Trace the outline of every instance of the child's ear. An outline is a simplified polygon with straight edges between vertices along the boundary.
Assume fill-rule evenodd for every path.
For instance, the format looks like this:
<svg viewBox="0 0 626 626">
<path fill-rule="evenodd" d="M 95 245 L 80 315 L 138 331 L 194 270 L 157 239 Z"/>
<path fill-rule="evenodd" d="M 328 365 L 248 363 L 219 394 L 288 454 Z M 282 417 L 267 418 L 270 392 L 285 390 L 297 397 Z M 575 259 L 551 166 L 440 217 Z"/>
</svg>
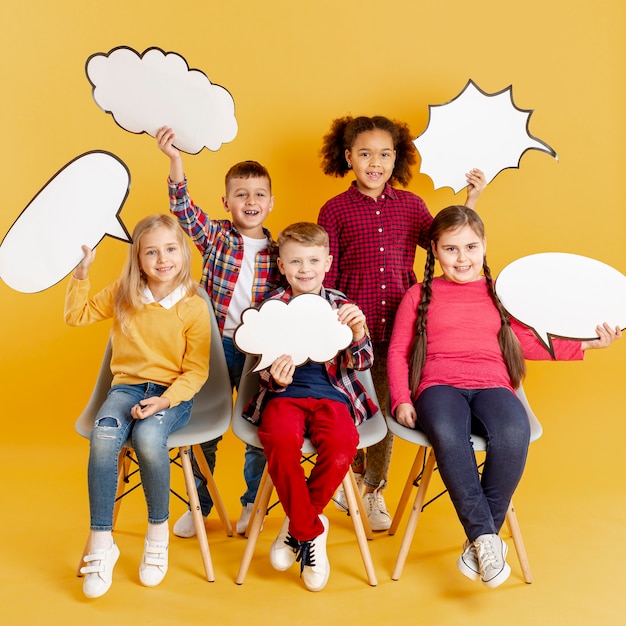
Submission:
<svg viewBox="0 0 626 626">
<path fill-rule="evenodd" d="M 328 272 L 330 269 L 332 265 L 333 260 L 333 256 L 332 255 L 328 255 L 327 257 L 325 269 L 325 272 Z"/>
<path fill-rule="evenodd" d="M 433 254 L 435 258 L 435 259 L 439 260 L 438 259 L 435 241 L 431 241 L 431 249 Z"/>
<path fill-rule="evenodd" d="M 277 259 L 277 265 L 280 272 L 280 273 L 284 275 L 285 274 L 283 262 L 279 256 Z"/>
<path fill-rule="evenodd" d="M 222 196 L 222 201 L 225 211 L 230 212 L 229 206 L 228 204 L 228 200 L 226 196 Z"/>
</svg>

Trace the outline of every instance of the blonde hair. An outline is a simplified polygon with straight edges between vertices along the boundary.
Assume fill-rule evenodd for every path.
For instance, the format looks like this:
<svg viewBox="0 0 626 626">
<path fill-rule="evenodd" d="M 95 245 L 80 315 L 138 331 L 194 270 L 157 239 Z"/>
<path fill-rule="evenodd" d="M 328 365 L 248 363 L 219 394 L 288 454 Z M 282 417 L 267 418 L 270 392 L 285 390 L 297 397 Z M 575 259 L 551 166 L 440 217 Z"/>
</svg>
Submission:
<svg viewBox="0 0 626 626">
<path fill-rule="evenodd" d="M 144 235 L 164 226 L 171 231 L 180 247 L 182 256 L 183 262 L 176 287 L 183 286 L 186 293 L 185 297 L 190 297 L 196 293 L 196 285 L 191 275 L 191 255 L 187 241 L 176 219 L 172 215 L 156 214 L 144 218 L 138 222 L 133 231 L 131 245 L 123 268 L 117 283 L 117 288 L 114 300 L 115 323 L 127 334 L 130 322 L 135 314 L 143 308 L 143 293 L 147 284 L 147 280 L 140 266 L 139 257 L 141 240 Z"/>
<path fill-rule="evenodd" d="M 329 249 L 329 239 L 328 234 L 325 229 L 317 224 L 310 222 L 299 222 L 287 226 L 279 235 L 277 241 L 279 248 L 286 243 L 292 241 L 307 246 L 320 246 Z"/>
</svg>

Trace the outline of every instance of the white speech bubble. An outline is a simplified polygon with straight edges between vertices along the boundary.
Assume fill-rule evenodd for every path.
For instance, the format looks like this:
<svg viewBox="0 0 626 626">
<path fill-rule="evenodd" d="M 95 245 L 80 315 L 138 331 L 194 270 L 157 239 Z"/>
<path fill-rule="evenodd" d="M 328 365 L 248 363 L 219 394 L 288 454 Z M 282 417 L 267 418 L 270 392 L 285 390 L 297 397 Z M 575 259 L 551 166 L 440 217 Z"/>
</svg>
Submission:
<svg viewBox="0 0 626 626">
<path fill-rule="evenodd" d="M 461 93 L 449 102 L 439 105 L 429 105 L 429 120 L 426 130 L 413 141 L 421 157 L 421 172 L 429 176 L 433 181 L 435 189 L 448 186 L 456 193 L 467 186 L 465 174 L 473 168 L 482 169 L 488 184 L 501 171 L 508 168 L 517 168 L 524 153 L 531 149 L 543 151 L 558 159 L 554 150 L 544 142 L 531 135 L 528 129 L 529 118 L 533 111 L 520 109 L 513 102 L 512 85 L 491 95 L 483 91 L 470 79 Z"/>
<path fill-rule="evenodd" d="M 536 254 L 521 258 L 506 266 L 499 275 L 496 284 L 496 291 L 503 305 L 512 316 L 527 326 L 531 327 L 552 354 L 551 337 L 586 340 L 598 337 L 594 327 L 606 321 L 611 327 L 626 328 L 626 276 L 610 266 L 590 258 L 573 254 L 553 252 Z"/>
<path fill-rule="evenodd" d="M 257 309 L 249 308 L 242 313 L 242 324 L 235 330 L 234 341 L 238 348 L 245 353 L 260 356 L 259 362 L 252 371 L 258 371 L 267 367 L 277 358 L 284 354 L 290 355 L 296 366 L 310 360 L 320 363 L 330 360 L 341 350 L 349 346 L 352 341 L 352 332 L 348 326 L 339 322 L 336 310 L 332 309 L 330 303 L 320 296 L 312 294 L 303 294 L 293 298 L 287 303 L 280 300 L 267 300 Z"/>
<path fill-rule="evenodd" d="M 222 87 L 212 83 L 201 70 L 190 70 L 185 58 L 173 52 L 166 53 L 158 48 L 149 48 L 142 54 L 128 47 L 122 46 L 105 53 L 96 53 L 90 56 L 86 63 L 87 76 L 93 87 L 93 98 L 100 108 L 111 114 L 118 125 L 132 133 L 147 133 L 154 137 L 159 128 L 166 125 L 172 127 L 176 134 L 175 146 L 184 152 L 196 154 L 206 147 L 215 152 L 222 144 L 230 141 L 237 135 L 237 124 L 234 112 L 234 102 L 230 93 Z"/>
<path fill-rule="evenodd" d="M 42 291 L 57 283 L 73 270 L 83 257 L 81 246 L 85 244 L 93 248 L 107 235 L 127 242 L 132 241 L 119 215 L 129 191 L 130 175 L 125 164 L 113 154 L 103 151 L 92 151 L 77 157 L 53 176 L 21 213 L 0 244 L 0 276 L 7 285 L 20 292 L 31 293 Z"/>
</svg>

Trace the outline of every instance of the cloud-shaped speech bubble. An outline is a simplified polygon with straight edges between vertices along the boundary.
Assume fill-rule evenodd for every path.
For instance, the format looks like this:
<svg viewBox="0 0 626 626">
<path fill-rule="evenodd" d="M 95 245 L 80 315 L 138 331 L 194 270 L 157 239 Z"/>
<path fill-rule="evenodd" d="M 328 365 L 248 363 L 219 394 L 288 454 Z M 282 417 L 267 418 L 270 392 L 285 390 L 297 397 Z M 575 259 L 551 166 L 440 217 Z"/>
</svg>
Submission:
<svg viewBox="0 0 626 626">
<path fill-rule="evenodd" d="M 126 130 L 137 134 L 145 132 L 154 137 L 159 127 L 166 125 L 172 127 L 176 134 L 175 146 L 184 152 L 196 154 L 206 147 L 215 152 L 222 144 L 230 141 L 237 135 L 237 124 L 234 112 L 234 102 L 230 93 L 222 87 L 212 83 L 202 71 L 190 68 L 184 58 L 173 52 L 166 53 L 158 48 L 149 48 L 142 55 L 127 46 L 112 49 L 108 54 L 96 53 L 90 56 L 86 63 L 87 76 L 93 87 L 93 98 L 100 108 L 112 115 L 117 124 Z"/>
<path fill-rule="evenodd" d="M 551 337 L 559 337 L 582 340 L 596 338 L 596 325 L 606 322 L 612 327 L 626 328 L 626 276 L 610 266 L 590 258 L 573 254 L 552 252 L 536 254 L 521 258 L 506 266 L 499 275 L 496 282 L 496 292 L 508 312 L 519 321 L 533 329 L 549 351 L 553 353 Z"/>
<path fill-rule="evenodd" d="M 0 276 L 7 285 L 20 292 L 31 293 L 42 291 L 57 283 L 73 270 L 83 257 L 81 247 L 84 243 L 93 249 L 107 235 L 127 242 L 131 239 L 119 215 L 129 191 L 130 175 L 127 166 L 113 154 L 103 151 L 92 151 L 75 158 L 49 180 L 22 212 L 0 244 Z"/>
<path fill-rule="evenodd" d="M 330 360 L 341 350 L 347 347 L 352 342 L 352 332 L 349 327 L 338 321 L 337 313 L 325 299 L 318 295 L 304 294 L 295 297 L 287 303 L 280 300 L 266 300 L 259 309 L 246 309 L 242 315 L 242 324 L 235 330 L 234 341 L 240 350 L 249 354 L 261 356 L 253 371 L 258 371 L 267 367 L 280 355 L 287 354 L 291 356 L 295 365 L 300 365 L 309 360 L 321 363 Z"/>
<path fill-rule="evenodd" d="M 517 168 L 524 153 L 531 149 L 541 150 L 558 159 L 554 150 L 544 142 L 531 135 L 528 129 L 529 118 L 533 111 L 520 109 L 513 102 L 512 85 L 491 95 L 483 91 L 470 79 L 461 93 L 449 102 L 439 105 L 429 105 L 429 120 L 426 130 L 413 141 L 421 157 L 421 172 L 427 174 L 433 181 L 435 189 L 448 186 L 456 193 L 467 185 L 465 174 L 473 168 L 479 168 L 484 172 L 488 183 L 501 171 L 508 168 Z"/>
</svg>

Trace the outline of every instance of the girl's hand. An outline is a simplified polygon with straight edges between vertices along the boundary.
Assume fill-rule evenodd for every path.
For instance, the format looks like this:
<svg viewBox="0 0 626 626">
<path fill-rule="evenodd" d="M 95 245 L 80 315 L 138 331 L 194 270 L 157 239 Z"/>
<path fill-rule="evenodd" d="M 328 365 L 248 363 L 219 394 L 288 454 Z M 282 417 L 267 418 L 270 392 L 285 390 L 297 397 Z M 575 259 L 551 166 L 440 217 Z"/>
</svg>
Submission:
<svg viewBox="0 0 626 626">
<path fill-rule="evenodd" d="M 414 407 L 411 403 L 400 403 L 397 407 L 395 411 L 395 418 L 397 422 L 403 426 L 414 429 L 416 425 L 417 417 L 416 411 Z"/>
<path fill-rule="evenodd" d="M 580 342 L 582 350 L 604 348 L 609 346 L 616 340 L 621 338 L 622 334 L 620 327 L 616 325 L 615 329 L 611 328 L 606 322 L 596 327 L 596 331 L 598 335 L 598 339 Z"/>
<path fill-rule="evenodd" d="M 346 325 L 352 330 L 354 342 L 362 339 L 365 334 L 365 325 L 366 321 L 365 316 L 361 310 L 354 304 L 344 304 L 337 311 L 339 322 Z"/>
<path fill-rule="evenodd" d="M 73 277 L 78 280 L 84 280 L 88 278 L 89 269 L 93 262 L 95 258 L 96 253 L 95 249 L 92 249 L 85 245 L 82 245 L 81 247 L 83 251 L 83 258 L 79 264 L 74 270 Z"/>
<path fill-rule="evenodd" d="M 272 364 L 269 371 L 271 376 L 279 386 L 285 387 L 293 382 L 293 375 L 295 371 L 295 366 L 291 356 L 287 355 L 280 355 Z"/>
<path fill-rule="evenodd" d="M 143 400 L 142 400 L 131 408 L 131 415 L 134 419 L 141 420 L 150 417 L 160 411 L 169 408 L 170 402 L 168 398 L 161 396 L 154 396 Z"/>
<path fill-rule="evenodd" d="M 467 192 L 466 205 L 470 208 L 474 209 L 478 199 L 486 187 L 487 185 L 485 175 L 481 170 L 475 168 L 466 174 L 467 186 Z"/>
</svg>

